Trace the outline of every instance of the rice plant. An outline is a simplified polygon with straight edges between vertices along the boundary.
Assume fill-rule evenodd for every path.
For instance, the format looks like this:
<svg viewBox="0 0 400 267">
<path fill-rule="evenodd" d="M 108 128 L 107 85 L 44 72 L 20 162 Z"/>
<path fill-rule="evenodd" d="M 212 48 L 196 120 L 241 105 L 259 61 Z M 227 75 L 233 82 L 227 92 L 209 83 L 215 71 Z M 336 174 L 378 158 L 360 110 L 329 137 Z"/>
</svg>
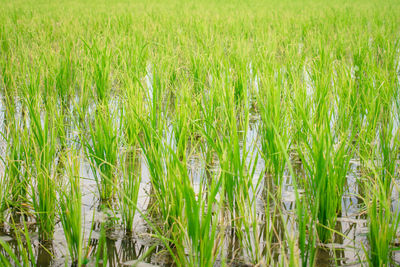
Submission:
<svg viewBox="0 0 400 267">
<path fill-rule="evenodd" d="M 262 123 L 261 130 L 261 136 L 262 150 L 267 163 L 267 171 L 272 175 L 276 186 L 279 186 L 282 181 L 282 177 L 285 169 L 286 161 L 277 139 L 280 138 L 284 144 L 285 151 L 289 151 L 289 125 L 284 119 L 287 114 L 288 116 L 289 111 L 284 100 L 286 98 L 284 89 L 282 84 L 283 80 L 282 74 L 279 74 L 276 82 L 265 79 L 258 101 L 260 115 Z"/>
<path fill-rule="evenodd" d="M 91 163 L 91 168 L 96 182 L 99 195 L 101 200 L 106 202 L 111 200 L 115 197 L 116 189 L 116 167 L 118 156 L 118 142 L 117 129 L 114 118 L 112 117 L 112 113 L 107 105 L 98 104 L 96 109 L 93 123 L 88 126 L 89 130 L 89 137 L 86 137 L 84 141 L 87 153 L 87 156 Z"/>
<path fill-rule="evenodd" d="M 341 210 L 341 202 L 343 195 L 347 172 L 348 174 L 351 149 L 351 136 L 349 142 L 348 135 L 340 136 L 339 140 L 335 142 L 329 128 L 329 118 L 327 115 L 321 123 L 315 128 L 308 124 L 311 138 L 305 137 L 306 142 L 299 152 L 301 158 L 307 173 L 307 179 L 305 182 L 306 193 L 310 194 L 310 209 L 316 212 L 319 226 L 317 226 L 318 236 L 321 242 L 328 242 L 331 238 L 331 233 L 329 229 L 333 229 L 337 215 Z M 307 151 L 306 154 L 302 151 Z"/>
<path fill-rule="evenodd" d="M 42 104 L 41 106 L 39 95 L 32 95 L 33 99 L 27 99 L 26 104 L 29 112 L 30 128 L 30 133 L 28 151 L 27 153 L 32 156 L 27 159 L 30 167 L 29 175 L 35 179 L 30 181 L 32 202 L 34 209 L 37 222 L 39 226 L 39 235 L 42 240 L 51 240 L 54 233 L 56 210 L 56 184 L 54 174 L 54 164 L 58 146 L 57 141 L 56 130 L 54 118 L 50 115 L 54 106 L 47 106 L 45 112 L 44 118 L 42 120 Z M 35 91 L 37 84 L 31 84 L 29 90 Z"/>
<path fill-rule="evenodd" d="M 77 266 L 81 266 L 83 260 L 83 252 L 84 230 L 82 227 L 83 220 L 82 209 L 82 201 L 81 182 L 79 172 L 80 165 L 79 164 L 80 156 L 75 152 L 69 152 L 63 156 L 66 158 L 66 183 L 64 186 L 60 186 L 59 191 L 59 198 L 58 203 L 59 211 L 59 215 L 68 247 L 69 254 L 73 262 L 77 264 Z"/>
<path fill-rule="evenodd" d="M 369 189 L 370 194 L 365 199 L 368 215 L 368 236 L 369 246 L 367 255 L 368 262 L 370 266 L 389 266 L 393 263 L 392 254 L 396 249 L 393 244 L 394 240 L 395 240 L 400 221 L 400 216 L 398 212 L 398 206 L 393 210 L 391 202 L 390 194 L 387 193 L 386 182 L 376 177 L 378 179 L 371 179 L 371 183 Z"/>
<path fill-rule="evenodd" d="M 181 196 L 184 206 L 182 210 L 183 214 L 176 217 L 175 218 L 179 231 L 172 233 L 172 242 L 176 247 L 171 251 L 176 259 L 177 266 L 214 266 L 218 257 L 221 247 L 222 238 L 218 226 L 220 222 L 221 206 L 221 201 L 215 202 L 218 194 L 221 189 L 222 179 L 216 179 L 209 184 L 205 185 L 201 182 L 198 186 L 198 190 L 201 197 L 196 197 L 195 189 L 191 183 L 184 165 L 179 161 L 175 161 L 176 167 L 175 166 L 176 176 L 180 176 L 176 182 L 177 192 Z M 202 192 L 203 188 L 207 188 L 208 195 L 203 196 Z M 174 153 L 176 158 L 179 156 Z"/>
<path fill-rule="evenodd" d="M 10 193 L 8 200 L 7 198 L 8 206 L 13 207 L 17 210 L 22 208 L 22 204 L 27 202 L 28 184 L 28 175 L 26 163 L 25 159 L 26 157 L 26 144 L 23 143 L 25 139 L 20 137 L 26 137 L 27 133 L 26 129 L 21 131 L 19 127 L 15 127 L 17 122 L 10 124 L 11 128 L 8 134 L 8 144 L 6 160 L 6 165 L 4 181 L 4 188 L 8 188 L 11 190 L 4 190 Z"/>
</svg>

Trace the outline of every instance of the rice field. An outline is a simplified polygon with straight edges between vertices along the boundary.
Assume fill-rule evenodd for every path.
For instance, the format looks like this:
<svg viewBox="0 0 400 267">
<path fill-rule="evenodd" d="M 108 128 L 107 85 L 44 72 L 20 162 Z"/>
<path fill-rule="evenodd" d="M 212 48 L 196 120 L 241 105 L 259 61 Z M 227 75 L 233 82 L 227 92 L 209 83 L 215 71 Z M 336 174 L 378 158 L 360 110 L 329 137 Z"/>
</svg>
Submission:
<svg viewBox="0 0 400 267">
<path fill-rule="evenodd" d="M 306 0 L 182 1 L 178 0 L 112 1 L 95 0 L 91 1 L 0 0 L 0 266 L 332 266 L 400 266 L 400 260 L 400 2 L 393 0 L 382 1 Z"/>
</svg>

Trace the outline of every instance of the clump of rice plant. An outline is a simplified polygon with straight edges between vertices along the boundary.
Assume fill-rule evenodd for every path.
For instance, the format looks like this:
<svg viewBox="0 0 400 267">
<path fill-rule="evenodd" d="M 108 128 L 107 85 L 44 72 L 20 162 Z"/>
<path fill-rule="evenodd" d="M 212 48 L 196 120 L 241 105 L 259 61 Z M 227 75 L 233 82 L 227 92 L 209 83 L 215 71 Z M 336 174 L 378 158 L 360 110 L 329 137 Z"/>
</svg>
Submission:
<svg viewBox="0 0 400 267">
<path fill-rule="evenodd" d="M 15 89 L 15 78 L 12 73 L 12 65 L 9 60 L 5 60 L 0 71 L 2 79 L 0 81 L 2 86 L 0 90 L 2 93 L 3 97 L 2 101 L 4 105 L 6 111 L 4 121 L 6 127 L 9 122 L 13 122 L 15 119 L 14 117 L 16 113 L 16 99 L 18 94 Z"/>
<path fill-rule="evenodd" d="M 296 197 L 296 209 L 298 236 L 298 246 L 300 251 L 300 255 L 301 266 L 310 266 L 315 264 L 316 254 L 316 239 L 317 241 L 316 233 L 316 229 L 315 225 L 317 220 L 315 215 L 318 213 L 314 211 L 310 212 L 308 208 L 307 202 L 304 197 L 297 194 Z M 310 208 L 313 209 L 313 207 Z"/>
<path fill-rule="evenodd" d="M 345 183 L 351 157 L 351 143 L 346 135 L 341 135 L 336 142 L 332 135 L 329 124 L 329 117 L 326 112 L 325 118 L 321 113 L 322 122 L 314 126 L 308 125 L 308 130 L 311 137 L 304 137 L 304 147 L 299 148 L 299 154 L 306 171 L 306 176 L 305 186 L 307 194 L 309 194 L 309 200 L 310 210 L 316 212 L 316 216 L 318 220 L 317 232 L 319 240 L 324 243 L 330 241 L 332 232 L 329 230 L 334 228 L 338 212 L 341 211 L 341 202 L 344 191 Z"/>
<path fill-rule="evenodd" d="M 27 132 L 25 127 L 25 130 L 21 130 L 16 122 L 10 124 L 10 130 L 8 134 L 7 143 L 8 143 L 6 161 L 5 175 L 5 179 L 7 179 L 10 192 L 7 190 L 5 191 L 10 193 L 8 201 L 8 205 L 15 208 L 17 210 L 21 210 L 21 203 L 27 202 L 28 184 L 28 175 L 26 163 L 26 154 L 25 156 L 26 148 L 26 144 L 22 143 L 26 140 Z M 5 184 L 3 188 L 8 188 Z"/>
<path fill-rule="evenodd" d="M 109 99 L 111 87 L 110 72 L 111 72 L 110 59 L 111 58 L 110 51 L 105 47 L 101 49 L 96 42 L 93 45 L 88 47 L 93 58 L 93 79 L 95 83 L 95 95 L 97 102 L 102 103 L 107 103 Z"/>
<path fill-rule="evenodd" d="M 276 82 L 265 79 L 258 98 L 258 108 L 260 115 L 261 123 L 260 135 L 263 154 L 267 164 L 267 172 L 272 175 L 276 186 L 279 186 L 281 183 L 286 164 L 286 160 L 278 140 L 278 137 L 284 145 L 283 149 L 288 152 L 289 148 L 289 125 L 285 119 L 289 113 L 285 99 L 286 98 L 283 86 L 283 77 L 280 71 L 276 78 Z"/>
<path fill-rule="evenodd" d="M 68 109 L 71 100 L 74 95 L 78 68 L 71 51 L 73 48 L 71 43 L 65 47 L 60 60 L 58 70 L 56 74 L 55 81 L 55 87 L 57 91 L 57 95 L 61 103 L 62 109 Z"/>
<path fill-rule="evenodd" d="M 224 198 L 226 206 L 231 213 L 233 223 L 236 215 L 238 205 L 244 200 L 249 197 L 252 180 L 251 180 L 258 158 L 257 156 L 253 157 L 254 153 L 246 143 L 246 139 L 249 122 L 249 111 L 248 106 L 242 107 L 236 107 L 235 103 L 234 92 L 226 90 L 220 99 L 223 113 L 222 117 L 226 120 L 222 128 L 214 128 L 212 120 L 204 122 L 211 125 L 211 131 L 209 135 L 206 131 L 205 135 L 207 146 L 211 147 L 216 153 L 221 171 L 222 186 L 226 195 Z M 250 162 L 246 161 L 250 158 Z"/>
<path fill-rule="evenodd" d="M 369 194 L 366 196 L 365 200 L 368 216 L 368 235 L 369 247 L 366 252 L 370 266 L 389 266 L 393 263 L 392 254 L 397 248 L 392 244 L 396 238 L 398 227 L 399 227 L 400 219 L 399 207 L 397 205 L 393 210 L 390 194 L 386 188 L 386 182 L 378 177 L 370 179 Z"/>
<path fill-rule="evenodd" d="M 140 186 L 141 182 L 140 165 L 140 154 L 134 150 L 126 151 L 126 152 L 123 156 L 122 170 L 121 172 L 122 176 L 122 180 L 120 186 L 119 198 L 120 200 L 120 211 L 122 219 L 123 224 L 127 232 L 133 231 L 133 225 L 136 212 Z"/>
<path fill-rule="evenodd" d="M 216 201 L 217 195 L 221 189 L 222 179 L 215 179 L 209 184 L 205 186 L 202 182 L 198 186 L 198 196 L 196 196 L 195 189 L 187 174 L 186 167 L 179 160 L 175 160 L 175 175 L 180 176 L 176 181 L 177 192 L 181 195 L 181 199 L 183 203 L 182 215 L 175 217 L 177 226 L 180 231 L 172 233 L 173 241 L 176 248 L 174 252 L 178 266 L 214 266 L 221 248 L 221 234 L 218 230 L 218 226 L 220 222 L 219 218 L 221 214 L 221 201 Z M 204 194 L 203 188 L 206 188 L 208 194 Z"/>
<path fill-rule="evenodd" d="M 399 129 L 394 128 L 393 113 L 388 111 L 381 113 L 381 126 L 379 129 L 379 146 L 378 144 L 379 149 L 378 154 L 379 152 L 379 167 L 381 170 L 380 179 L 382 179 L 386 192 L 390 195 L 392 188 L 392 180 L 399 176 L 396 173 L 397 158 L 398 160 L 400 145 L 400 133 Z"/>
<path fill-rule="evenodd" d="M 25 153 L 31 156 L 27 159 L 30 167 L 29 174 L 31 178 L 30 183 L 32 192 L 31 193 L 32 202 L 36 218 L 39 228 L 39 235 L 41 240 L 51 240 L 53 236 L 55 223 L 56 209 L 56 185 L 54 173 L 54 164 L 58 146 L 55 123 L 54 118 L 51 114 L 54 107 L 49 104 L 45 108 L 43 118 L 42 115 L 42 107 L 39 96 L 33 94 L 33 99 L 26 99 L 26 103 L 29 113 L 30 126 L 29 151 Z M 37 84 L 33 84 L 32 87 L 38 86 Z"/>
<path fill-rule="evenodd" d="M 129 232 L 133 230 L 133 225 L 136 211 L 139 192 L 141 181 L 141 154 L 139 148 L 139 140 L 142 134 L 140 123 L 140 117 L 144 111 L 144 107 L 142 91 L 133 86 L 126 89 L 124 101 L 123 111 L 121 119 L 123 126 L 124 138 L 126 149 L 122 154 L 121 163 L 121 168 L 122 180 L 120 184 L 120 190 L 119 194 L 120 204 L 120 210 L 123 223 L 126 231 Z"/>
<path fill-rule="evenodd" d="M 66 170 L 65 174 L 66 178 L 65 185 L 60 185 L 58 189 L 59 200 L 58 201 L 59 215 L 67 245 L 70 257 L 71 257 L 73 262 L 77 264 L 77 266 L 81 266 L 83 258 L 83 244 L 84 236 L 82 208 L 82 201 L 81 182 L 79 174 L 81 157 L 75 152 L 69 152 L 64 155 L 66 166 Z"/>
<path fill-rule="evenodd" d="M 164 86 L 164 81 L 159 75 L 156 69 L 152 73 L 153 83 L 146 98 L 146 103 L 148 114 L 146 120 L 136 117 L 139 119 L 142 135 L 139 141 L 140 146 L 143 152 L 144 158 L 150 172 L 151 184 L 150 201 L 148 209 L 148 213 L 162 220 L 163 227 L 160 228 L 164 230 L 165 235 L 169 237 L 178 227 L 175 220 L 182 211 L 183 205 L 180 193 L 175 185 L 179 180 L 180 177 L 175 177 L 173 172 L 175 159 L 168 151 L 168 144 L 164 135 L 166 128 L 166 115 L 163 111 L 163 103 L 162 94 Z"/>
<path fill-rule="evenodd" d="M 99 195 L 102 201 L 107 201 L 111 200 L 115 197 L 116 189 L 116 168 L 118 156 L 118 145 L 117 128 L 113 116 L 109 109 L 108 105 L 103 105 L 99 103 L 96 108 L 93 121 L 89 126 L 89 136 L 84 140 L 85 144 L 87 156 L 91 164 L 91 168 L 96 182 Z"/>
</svg>

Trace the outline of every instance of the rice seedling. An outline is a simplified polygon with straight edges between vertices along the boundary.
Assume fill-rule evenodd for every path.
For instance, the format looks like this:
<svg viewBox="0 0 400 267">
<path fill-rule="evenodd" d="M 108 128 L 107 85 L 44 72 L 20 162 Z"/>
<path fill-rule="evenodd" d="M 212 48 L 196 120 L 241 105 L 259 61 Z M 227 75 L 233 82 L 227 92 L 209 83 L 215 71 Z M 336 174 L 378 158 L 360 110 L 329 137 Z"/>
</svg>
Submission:
<svg viewBox="0 0 400 267">
<path fill-rule="evenodd" d="M 73 49 L 72 44 L 66 45 L 64 55 L 60 61 L 59 65 L 59 69 L 55 79 L 55 86 L 57 91 L 58 97 L 61 101 L 61 105 L 63 109 L 68 109 L 71 99 L 74 94 L 75 85 L 77 76 L 76 72 L 78 71 L 74 60 L 72 56 L 71 50 Z"/>
<path fill-rule="evenodd" d="M 126 230 L 129 232 L 133 230 L 133 226 L 141 181 L 141 166 L 140 164 L 141 154 L 139 150 L 139 143 L 142 133 L 139 117 L 144 113 L 143 93 L 136 80 L 127 79 L 127 87 L 123 104 L 123 111 L 120 120 L 122 121 L 126 150 L 122 155 L 121 163 L 122 175 L 122 182 L 121 182 L 119 195 L 120 201 L 120 211 L 122 216 L 122 220 Z"/>
<path fill-rule="evenodd" d="M 27 158 L 30 168 L 29 175 L 36 179 L 30 181 L 32 202 L 34 209 L 36 218 L 39 228 L 39 235 L 42 240 L 51 240 L 53 236 L 54 230 L 56 210 L 56 185 L 54 177 L 54 163 L 58 146 L 56 138 L 56 130 L 54 118 L 50 115 L 53 107 L 47 105 L 44 116 L 42 120 L 40 100 L 34 93 L 37 89 L 38 84 L 31 84 L 29 89 L 32 93 L 33 99 L 26 99 L 26 104 L 29 112 L 30 128 L 31 133 L 29 139 L 30 143 L 28 148 L 31 158 Z"/>
<path fill-rule="evenodd" d="M 26 157 L 26 144 L 23 143 L 27 134 L 27 130 L 20 130 L 16 126 L 16 122 L 10 125 L 10 130 L 8 136 L 7 161 L 5 173 L 5 181 L 7 181 L 8 185 L 4 184 L 4 188 L 9 188 L 9 190 L 4 190 L 10 193 L 8 201 L 8 206 L 17 208 L 17 210 L 22 208 L 21 204 L 27 201 L 28 185 L 28 175 L 26 163 L 25 159 Z"/>
<path fill-rule="evenodd" d="M 199 197 L 196 196 L 195 190 L 187 174 L 186 167 L 178 160 L 173 162 L 178 165 L 175 168 L 179 181 L 176 181 L 177 189 L 182 196 L 182 200 L 184 204 L 182 216 L 175 217 L 178 227 L 180 231 L 172 233 L 172 241 L 175 247 L 171 252 L 176 256 L 176 262 L 178 266 L 214 266 L 220 251 L 221 241 L 221 234 L 218 230 L 218 225 L 220 222 L 219 217 L 221 213 L 221 199 L 216 202 L 217 195 L 221 189 L 222 179 L 215 179 L 209 184 L 205 186 L 202 182 L 198 186 L 198 191 Z M 208 193 L 205 197 L 202 193 L 203 188 L 207 188 Z M 174 153 L 176 158 L 179 156 Z"/>
<path fill-rule="evenodd" d="M 152 193 L 154 193 L 156 199 L 160 201 L 159 211 L 167 218 L 168 216 L 167 206 L 164 197 L 167 184 L 164 178 L 165 172 L 164 158 L 162 138 L 164 126 L 161 116 L 162 114 L 160 108 L 161 102 L 159 98 L 159 93 L 158 87 L 154 88 L 151 100 L 153 103 L 150 102 L 149 96 L 147 99 L 149 101 L 148 105 L 149 111 L 149 120 L 139 120 L 141 129 L 143 130 L 143 136 L 139 143 L 147 164 L 149 168 L 152 187 Z"/>
<path fill-rule="evenodd" d="M 337 214 L 341 211 L 341 200 L 343 196 L 345 183 L 351 157 L 351 139 L 347 135 L 341 136 L 336 143 L 332 136 L 329 124 L 328 114 L 316 128 L 308 124 L 307 130 L 310 131 L 311 137 L 309 141 L 307 137 L 303 138 L 306 141 L 305 146 L 299 150 L 299 154 L 308 176 L 305 185 L 306 191 L 310 196 L 310 209 L 315 212 L 318 219 L 319 226 L 317 226 L 318 236 L 321 242 L 329 242 L 331 238 L 331 233 L 329 229 L 333 229 L 336 219 Z M 307 151 L 306 154 L 302 151 Z"/>
<path fill-rule="evenodd" d="M 251 263 L 255 265 L 269 265 L 274 264 L 274 257 L 273 239 L 275 235 L 274 229 L 275 217 L 280 216 L 277 212 L 278 207 L 273 207 L 272 201 L 273 197 L 267 196 L 264 204 L 264 212 L 261 216 L 265 216 L 265 221 L 260 222 L 260 218 L 259 209 L 256 204 L 256 198 L 244 200 L 242 205 L 239 205 L 238 209 L 241 216 L 237 218 L 237 226 L 239 230 L 237 232 L 243 248 Z M 257 192 L 256 188 L 251 188 L 251 191 L 255 196 Z"/>
<path fill-rule="evenodd" d="M 315 227 L 317 219 L 314 215 L 318 213 L 314 211 L 309 212 L 308 208 L 306 204 L 306 200 L 302 199 L 298 194 L 296 200 L 296 210 L 299 236 L 298 237 L 298 245 L 300 252 L 300 256 L 301 266 L 312 266 L 315 264 L 316 252 L 316 231 Z"/>
<path fill-rule="evenodd" d="M 370 194 L 365 198 L 365 202 L 368 214 L 368 234 L 369 248 L 364 249 L 368 251 L 367 255 L 368 262 L 370 266 L 389 266 L 393 263 L 392 254 L 396 248 L 393 245 L 393 241 L 395 240 L 400 221 L 400 217 L 397 206 L 393 211 L 392 207 L 390 195 L 387 191 L 386 185 L 386 181 L 380 179 L 377 176 L 374 180 L 373 177 L 370 182 L 369 189 Z"/>
<path fill-rule="evenodd" d="M 280 138 L 284 144 L 284 150 L 288 151 L 290 146 L 289 141 L 289 126 L 284 118 L 288 113 L 286 106 L 285 108 L 286 103 L 284 99 L 286 98 L 282 83 L 283 83 L 283 78 L 281 72 L 277 76 L 277 82 L 271 81 L 268 79 L 263 80 L 265 83 L 260 90 L 260 95 L 258 99 L 258 110 L 259 110 L 262 123 L 261 130 L 261 139 L 263 155 L 267 163 L 267 172 L 272 175 L 276 186 L 280 185 L 282 181 L 282 177 L 286 166 L 286 161 L 277 139 Z"/>
<path fill-rule="evenodd" d="M 125 156 L 123 165 L 124 164 L 122 172 L 123 179 L 119 194 L 120 202 L 120 209 L 122 220 L 126 230 L 129 232 L 133 230 L 133 227 L 136 210 L 141 180 L 140 172 L 139 157 L 140 154 L 135 151 L 129 151 L 123 156 Z"/>
<path fill-rule="evenodd" d="M 109 51 L 107 51 L 107 48 L 100 49 L 96 43 L 91 46 L 86 44 L 93 58 L 93 78 L 95 85 L 95 96 L 97 101 L 104 104 L 109 100 L 111 86 L 110 75 L 110 58 L 111 56 Z"/>
<path fill-rule="evenodd" d="M 221 103 L 223 106 L 222 112 L 224 112 L 223 116 L 226 120 L 226 123 L 222 129 L 211 128 L 216 132 L 211 135 L 206 135 L 207 144 L 213 148 L 218 157 L 225 194 L 226 205 L 231 213 L 234 220 L 236 209 L 240 202 L 249 197 L 250 184 L 252 184 L 251 175 L 254 170 L 252 167 L 256 165 L 257 158 L 253 158 L 249 149 L 246 144 L 246 139 L 249 120 L 249 111 L 247 107 L 243 108 L 243 116 L 237 120 L 239 110 L 235 106 L 234 91 L 225 91 L 225 95 L 222 96 Z M 236 197 L 242 193 L 241 200 Z M 247 159 L 250 158 L 251 162 L 248 164 Z M 240 136 L 241 129 L 243 129 L 242 136 Z"/>
<path fill-rule="evenodd" d="M 12 73 L 12 65 L 8 62 L 4 64 L 2 69 L 1 70 L 3 92 L 4 100 L 3 100 L 6 110 L 5 125 L 7 126 L 8 122 L 12 122 L 15 118 L 12 116 L 15 114 L 16 104 L 16 97 L 17 93 L 15 91 L 15 82 Z"/>
<path fill-rule="evenodd" d="M 68 247 L 69 254 L 73 262 L 78 266 L 82 266 L 84 246 L 83 248 L 84 232 L 82 225 L 83 218 L 82 213 L 82 195 L 80 182 L 79 169 L 80 168 L 79 161 L 80 159 L 76 152 L 70 152 L 62 156 L 66 157 L 66 172 L 67 180 L 65 185 L 59 187 L 59 198 L 58 203 L 59 211 L 59 215 Z"/>
<path fill-rule="evenodd" d="M 394 123 L 392 118 L 393 118 L 392 112 L 382 112 L 382 116 L 381 123 L 385 125 L 385 127 L 381 126 L 379 133 L 379 150 L 381 156 L 379 157 L 381 162 L 380 164 L 381 173 L 380 177 L 383 181 L 383 183 L 387 193 L 390 195 L 392 188 L 392 180 L 398 177 L 396 173 L 396 161 L 398 157 L 399 153 L 399 129 L 395 129 L 393 126 Z"/>
<path fill-rule="evenodd" d="M 93 123 L 88 126 L 89 130 L 89 137 L 86 137 L 84 141 L 88 159 L 91 161 L 91 168 L 96 182 L 99 195 L 101 200 L 106 202 L 111 200 L 115 197 L 116 187 L 116 167 L 118 156 L 118 144 L 117 129 L 114 118 L 112 117 L 112 113 L 107 105 L 103 105 L 99 103 L 96 109 Z"/>
</svg>

